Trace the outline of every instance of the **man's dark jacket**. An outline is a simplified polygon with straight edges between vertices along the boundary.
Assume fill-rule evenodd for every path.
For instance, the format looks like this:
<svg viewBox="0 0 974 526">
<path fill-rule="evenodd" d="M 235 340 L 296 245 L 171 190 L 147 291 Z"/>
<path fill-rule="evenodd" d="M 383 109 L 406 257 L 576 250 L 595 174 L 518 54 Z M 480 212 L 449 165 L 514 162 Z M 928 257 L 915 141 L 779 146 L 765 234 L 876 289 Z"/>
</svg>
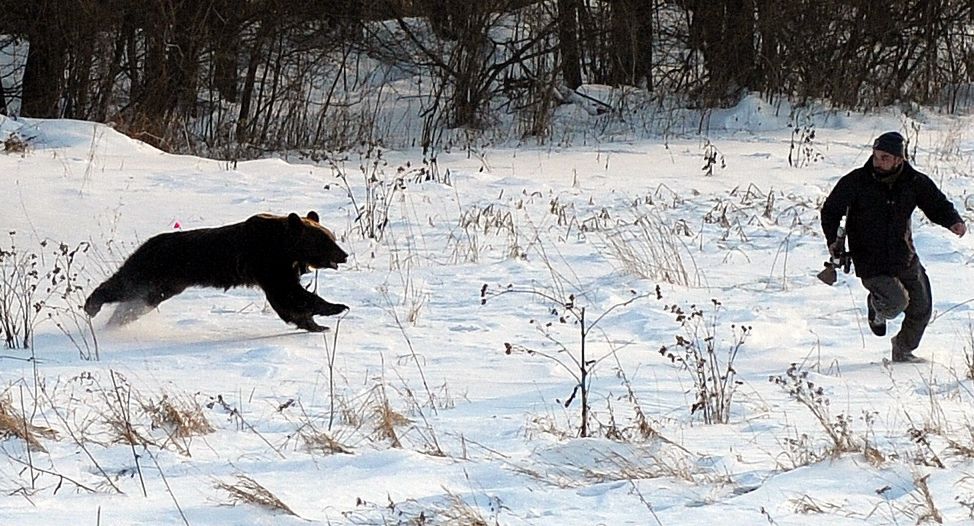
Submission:
<svg viewBox="0 0 974 526">
<path fill-rule="evenodd" d="M 840 179 L 826 200 L 821 211 L 821 224 L 829 246 L 835 241 L 841 217 L 849 210 L 846 227 L 848 245 L 857 275 L 862 278 L 884 275 L 894 276 L 910 267 L 918 260 L 912 238 L 911 217 L 913 212 L 918 206 L 931 221 L 946 228 L 962 221 L 952 204 L 928 176 L 914 169 L 908 162 L 904 161 L 902 170 L 891 185 L 874 177 L 871 157 L 863 167 L 854 170 Z"/>
</svg>

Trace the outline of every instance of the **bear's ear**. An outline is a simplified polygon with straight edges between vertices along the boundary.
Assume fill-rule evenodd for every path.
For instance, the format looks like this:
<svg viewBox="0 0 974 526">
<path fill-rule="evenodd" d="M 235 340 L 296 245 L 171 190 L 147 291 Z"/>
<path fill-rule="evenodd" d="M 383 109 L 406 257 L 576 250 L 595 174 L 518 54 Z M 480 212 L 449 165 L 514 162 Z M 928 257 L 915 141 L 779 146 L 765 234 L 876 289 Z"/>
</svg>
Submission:
<svg viewBox="0 0 974 526">
<path fill-rule="evenodd" d="M 319 223 L 320 221 L 319 215 L 314 211 L 313 210 L 308 212 L 306 217 L 310 220 L 316 222 L 314 223 Z"/>
<path fill-rule="evenodd" d="M 292 212 L 288 216 L 288 226 L 291 228 L 298 228 L 302 226 L 302 221 L 301 217 L 297 214 Z"/>
</svg>

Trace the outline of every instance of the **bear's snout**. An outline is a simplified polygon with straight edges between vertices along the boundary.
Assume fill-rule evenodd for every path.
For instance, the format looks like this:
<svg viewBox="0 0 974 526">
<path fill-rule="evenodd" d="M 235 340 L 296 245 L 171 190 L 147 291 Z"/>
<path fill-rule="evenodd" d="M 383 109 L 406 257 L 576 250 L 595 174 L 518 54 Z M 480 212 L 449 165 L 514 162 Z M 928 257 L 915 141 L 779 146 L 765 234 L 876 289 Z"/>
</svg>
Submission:
<svg viewBox="0 0 974 526">
<path fill-rule="evenodd" d="M 316 268 L 324 268 L 337 269 L 339 264 L 343 264 L 347 262 L 348 256 L 343 250 L 339 249 L 324 256 L 321 261 L 310 263 L 310 266 Z"/>
<path fill-rule="evenodd" d="M 333 259 L 329 263 L 329 268 L 337 269 L 339 264 L 343 264 L 347 262 L 348 256 L 344 251 L 339 250 L 337 254 L 333 255 Z"/>
</svg>

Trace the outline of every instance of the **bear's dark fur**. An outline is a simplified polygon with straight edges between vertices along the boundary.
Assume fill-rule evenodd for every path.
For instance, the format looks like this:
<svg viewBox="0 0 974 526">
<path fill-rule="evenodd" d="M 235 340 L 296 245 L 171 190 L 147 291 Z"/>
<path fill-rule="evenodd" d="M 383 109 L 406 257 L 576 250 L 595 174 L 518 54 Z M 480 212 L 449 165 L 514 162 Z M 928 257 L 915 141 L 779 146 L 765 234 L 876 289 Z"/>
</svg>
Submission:
<svg viewBox="0 0 974 526">
<path fill-rule="evenodd" d="M 110 323 L 124 324 L 135 319 L 167 299 L 192 286 L 228 288 L 240 286 L 256 286 L 262 288 L 271 306 L 283 320 L 306 330 L 316 332 L 326 330 L 312 319 L 316 315 L 336 315 L 348 309 L 346 305 L 330 303 L 303 288 L 298 278 L 312 268 L 333 268 L 347 261 L 347 253 L 338 246 L 334 234 L 320 224 L 318 214 L 312 211 L 304 219 L 294 213 L 285 217 L 266 214 L 256 215 L 242 222 L 219 227 L 159 234 L 146 241 L 127 259 L 116 273 L 103 283 L 87 298 L 84 308 L 89 316 L 97 315 L 104 303 L 121 302 Z"/>
</svg>

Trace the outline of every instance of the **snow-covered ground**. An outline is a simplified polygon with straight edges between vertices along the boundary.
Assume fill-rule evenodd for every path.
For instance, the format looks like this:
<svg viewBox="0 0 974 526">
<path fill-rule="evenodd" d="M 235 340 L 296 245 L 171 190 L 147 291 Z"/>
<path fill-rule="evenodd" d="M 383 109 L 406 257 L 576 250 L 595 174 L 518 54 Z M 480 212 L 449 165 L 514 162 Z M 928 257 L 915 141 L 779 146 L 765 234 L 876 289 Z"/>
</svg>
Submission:
<svg viewBox="0 0 974 526">
<path fill-rule="evenodd" d="M 915 241 L 933 284 L 935 317 L 917 354 L 932 359 L 928 364 L 886 366 L 890 341 L 872 336 L 865 323 L 864 288 L 849 274 L 829 288 L 815 278 L 826 255 L 817 209 L 838 177 L 867 161 L 872 137 L 892 128 L 911 135 L 917 167 L 932 176 L 970 224 L 974 222 L 974 130 L 968 117 L 820 114 L 812 120 L 815 137 L 798 149 L 785 119 L 755 98 L 710 117 L 710 135 L 572 146 L 474 149 L 440 153 L 430 166 L 418 150 L 353 152 L 317 163 L 297 155 L 239 163 L 164 154 L 101 125 L 71 121 L 0 120 L 0 132 L 27 138 L 28 150 L 0 155 L 0 249 L 8 250 L 4 277 L 28 254 L 38 254 L 35 298 L 48 300 L 37 316 L 33 350 L 6 349 L 0 359 L 0 524 L 492 524 L 611 525 L 774 524 L 908 524 L 937 519 L 952 524 L 971 522 L 974 508 L 974 385 L 969 377 L 974 346 L 974 235 L 959 239 L 916 213 Z M 123 329 L 105 328 L 110 308 L 94 319 L 97 352 L 76 306 L 84 300 L 52 275 L 60 245 L 91 247 L 74 255 L 70 272 L 88 293 L 139 244 L 156 233 L 232 223 L 260 213 L 316 210 L 352 256 L 339 270 L 317 273 L 317 293 L 352 308 L 340 318 L 318 318 L 332 329 L 323 335 L 300 332 L 279 320 L 256 289 L 190 289 Z M 711 341 L 722 372 L 735 348 L 730 386 L 718 387 L 660 353 L 661 346 L 683 358 L 678 337 L 705 354 Z M 591 364 L 589 438 L 580 438 L 580 393 L 573 396 L 582 342 Z M 694 406 L 703 381 L 728 399 L 728 422 L 708 424 Z M 33 448 L 2 423 L 4 415 L 39 441 Z M 575 315 L 584 308 L 586 334 L 563 304 L 572 295 Z M 362 235 L 367 225 L 384 226 L 380 241 Z"/>
</svg>

